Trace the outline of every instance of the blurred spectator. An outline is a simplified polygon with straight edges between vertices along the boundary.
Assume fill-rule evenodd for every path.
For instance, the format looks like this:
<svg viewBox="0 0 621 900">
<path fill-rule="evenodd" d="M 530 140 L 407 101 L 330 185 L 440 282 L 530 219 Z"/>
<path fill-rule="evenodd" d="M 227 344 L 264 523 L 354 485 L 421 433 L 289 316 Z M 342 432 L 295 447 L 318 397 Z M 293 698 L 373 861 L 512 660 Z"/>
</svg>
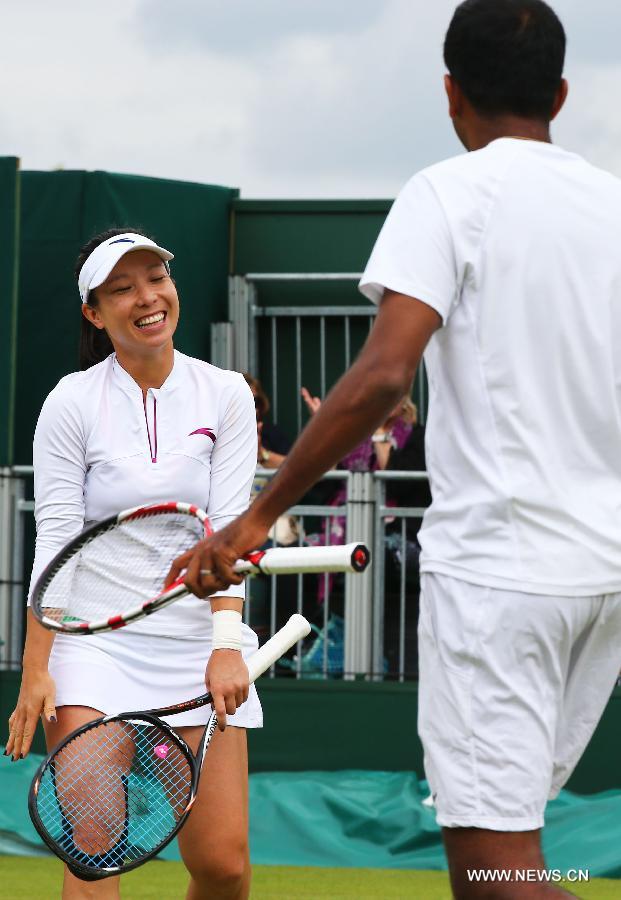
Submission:
<svg viewBox="0 0 621 900">
<path fill-rule="evenodd" d="M 384 568 L 385 601 L 384 612 L 384 672 L 393 674 L 399 671 L 400 661 L 400 646 L 403 638 L 404 658 L 407 662 L 407 675 L 415 675 L 418 670 L 418 654 L 417 633 L 419 593 L 420 589 L 419 568 L 420 547 L 417 536 L 422 522 L 422 517 L 387 518 L 384 540 L 385 549 Z M 385 470 L 420 472 L 426 471 L 424 439 L 424 427 L 415 421 L 404 447 L 392 451 Z M 387 504 L 402 507 L 425 508 L 432 503 L 428 480 L 403 480 L 386 482 Z M 401 618 L 402 587 L 405 587 L 406 607 L 405 622 Z"/>
<path fill-rule="evenodd" d="M 366 439 L 344 458 L 340 461 L 338 468 L 356 472 L 366 472 L 386 469 L 393 454 L 405 448 L 417 422 L 417 409 L 409 396 L 405 396 L 391 412 L 387 419 L 373 435 Z M 344 517 L 330 517 L 329 530 L 325 526 L 323 535 L 307 535 L 307 543 L 344 544 L 345 540 L 346 521 Z M 312 395 L 304 386 L 301 392 L 310 415 L 314 415 L 321 405 L 321 399 Z M 332 506 L 340 506 L 346 502 L 347 492 L 346 486 L 341 484 L 326 503 Z"/>
<path fill-rule="evenodd" d="M 291 448 L 291 442 L 277 424 L 266 420 L 270 409 L 270 402 L 259 380 L 248 373 L 244 373 L 244 377 L 254 396 L 257 421 L 258 445 L 257 461 L 259 466 L 266 468 L 278 468 Z"/>
<path fill-rule="evenodd" d="M 385 569 L 387 586 L 398 584 L 401 579 L 401 568 L 405 566 L 406 585 L 410 594 L 419 593 L 419 563 L 420 547 L 417 536 L 422 523 L 422 515 L 418 517 L 385 517 L 385 542 L 386 552 Z M 402 447 L 391 452 L 386 470 L 420 472 L 426 472 L 424 441 L 424 427 L 415 422 L 406 442 Z M 409 480 L 391 480 L 386 483 L 387 506 L 418 508 L 427 508 L 432 501 L 428 480 Z M 405 536 L 403 532 L 403 523 L 405 523 Z"/>
<path fill-rule="evenodd" d="M 291 614 L 297 610 L 297 576 L 279 576 L 272 596 L 269 576 L 260 575 L 252 580 L 252 587 L 249 593 L 250 613 L 253 628 L 262 642 L 270 635 L 272 615 L 270 603 L 275 602 L 275 625 L 277 629 L 283 626 Z M 274 469 L 279 467 L 293 444 L 282 429 L 267 418 L 270 410 L 270 401 L 259 379 L 248 373 L 242 373 L 254 396 L 258 437 L 257 464 L 259 468 Z M 269 539 L 263 549 L 273 546 L 288 546 L 299 542 L 299 521 L 293 516 L 286 514 L 279 517 L 270 530 Z M 269 476 L 256 475 L 252 487 L 251 502 L 269 482 Z M 294 649 L 288 655 L 293 656 Z"/>
<path fill-rule="evenodd" d="M 385 469 L 395 471 L 426 472 L 425 452 L 425 433 L 424 426 L 418 422 L 415 415 L 411 430 L 403 446 L 392 450 Z M 426 508 L 431 504 L 431 495 L 428 479 L 422 480 L 389 481 L 387 485 L 387 492 L 391 505 Z M 408 536 L 413 537 L 417 534 L 422 522 L 422 518 L 407 519 L 407 528 Z"/>
<path fill-rule="evenodd" d="M 254 395 L 257 424 L 258 443 L 257 454 L 257 466 L 264 468 L 278 468 L 291 448 L 291 443 L 283 431 L 275 424 L 265 420 L 270 408 L 270 402 L 259 380 L 248 373 L 244 373 L 244 377 Z M 293 516 L 285 515 L 279 517 L 269 533 L 271 543 L 287 546 L 298 541 L 299 531 L 297 520 Z M 252 501 L 268 482 L 268 477 L 255 475 L 251 496 Z"/>
<path fill-rule="evenodd" d="M 364 472 L 384 470 L 390 467 L 396 469 L 424 468 L 423 429 L 417 423 L 417 407 L 407 394 L 392 411 L 387 419 L 374 434 L 365 440 L 340 461 L 338 468 L 354 472 Z M 338 659 L 343 667 L 343 619 L 334 609 L 342 609 L 331 595 L 336 580 L 334 574 L 318 578 L 317 602 L 321 609 L 328 595 L 330 599 L 330 615 L 326 629 L 319 631 L 316 639 L 303 660 L 303 671 L 314 665 L 321 670 L 320 662 L 323 658 L 323 641 L 328 641 L 329 673 L 336 674 Z M 322 533 L 306 535 L 305 543 L 312 545 L 327 544 L 343 544 L 346 540 L 346 518 L 341 516 L 325 518 Z M 400 539 L 395 535 L 398 545 L 394 549 L 390 544 L 389 524 L 386 539 L 386 552 L 389 569 L 400 564 L 399 555 L 402 551 Z M 331 506 L 340 506 L 345 504 L 347 497 L 347 487 L 342 482 L 324 503 Z M 321 398 L 311 395 L 307 388 L 302 388 L 302 395 L 311 416 L 315 414 L 321 405 Z M 414 554 L 407 554 L 406 567 L 412 564 L 418 583 L 418 544 L 413 544 Z M 387 505 L 397 505 L 397 498 L 387 492 Z M 386 519 L 387 523 L 394 522 L 393 528 L 400 530 L 400 520 Z M 391 634 L 389 642 L 398 648 L 398 639 Z M 393 465 L 393 460 L 398 455 L 399 465 Z M 387 658 L 385 664 L 387 669 L 391 663 Z"/>
</svg>

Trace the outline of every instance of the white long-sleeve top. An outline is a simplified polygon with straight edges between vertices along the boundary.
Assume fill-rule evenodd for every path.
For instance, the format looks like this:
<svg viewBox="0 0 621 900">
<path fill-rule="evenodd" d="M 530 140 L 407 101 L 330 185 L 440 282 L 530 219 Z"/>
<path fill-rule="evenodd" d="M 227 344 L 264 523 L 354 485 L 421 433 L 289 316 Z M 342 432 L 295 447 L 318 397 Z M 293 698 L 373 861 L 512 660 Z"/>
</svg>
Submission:
<svg viewBox="0 0 621 900">
<path fill-rule="evenodd" d="M 63 377 L 44 402 L 35 432 L 33 450 L 37 536 L 31 587 L 53 556 L 86 525 L 123 510 L 148 503 L 173 500 L 193 503 L 206 510 L 213 528 L 220 529 L 246 509 L 256 465 L 257 441 L 255 409 L 252 394 L 243 377 L 175 351 L 173 369 L 160 389 L 149 389 L 144 399 L 141 388 L 121 366 L 114 355 L 87 370 Z M 175 636 L 211 633 L 211 605 L 188 596 L 154 616 L 124 629 Z M 226 596 L 244 596 L 244 585 L 227 588 Z"/>
</svg>

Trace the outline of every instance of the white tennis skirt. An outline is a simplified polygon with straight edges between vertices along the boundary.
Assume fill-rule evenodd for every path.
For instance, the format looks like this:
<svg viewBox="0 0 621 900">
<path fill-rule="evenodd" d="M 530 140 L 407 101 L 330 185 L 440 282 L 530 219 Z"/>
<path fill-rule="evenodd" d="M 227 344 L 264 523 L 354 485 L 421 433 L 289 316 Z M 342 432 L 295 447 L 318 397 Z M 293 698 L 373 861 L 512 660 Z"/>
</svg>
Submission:
<svg viewBox="0 0 621 900">
<path fill-rule="evenodd" d="M 122 631 L 85 636 L 56 635 L 48 668 L 56 684 L 56 706 L 74 705 L 91 707 L 107 715 L 151 709 L 186 701 L 205 692 L 205 668 L 211 652 L 211 646 L 204 636 L 171 637 Z M 248 699 L 233 716 L 227 715 L 227 724 L 245 728 L 263 727 L 262 709 L 256 689 L 251 684 Z M 175 726 L 206 725 L 211 709 L 210 705 L 165 718 L 168 723 Z M 244 626 L 242 655 L 246 658 L 256 651 L 258 644 L 256 634 Z"/>
</svg>

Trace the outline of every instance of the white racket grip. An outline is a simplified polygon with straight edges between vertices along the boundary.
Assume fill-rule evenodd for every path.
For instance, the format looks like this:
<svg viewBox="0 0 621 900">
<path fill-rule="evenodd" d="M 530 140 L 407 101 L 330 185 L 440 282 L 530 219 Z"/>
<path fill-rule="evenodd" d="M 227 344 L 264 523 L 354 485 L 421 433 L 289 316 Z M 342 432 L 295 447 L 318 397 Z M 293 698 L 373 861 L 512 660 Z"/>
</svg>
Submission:
<svg viewBox="0 0 621 900">
<path fill-rule="evenodd" d="M 364 570 L 369 560 L 369 553 L 366 547 L 359 543 L 350 543 L 344 545 L 332 546 L 271 548 L 265 551 L 256 565 L 248 560 L 239 560 L 234 567 L 239 574 L 260 572 L 268 575 L 341 572 L 359 572 Z"/>
<path fill-rule="evenodd" d="M 301 639 L 310 633 L 311 627 L 308 621 L 301 614 L 294 614 L 283 627 L 277 632 L 246 661 L 249 674 L 249 680 L 251 684 L 257 679 L 279 659 L 283 654 Z"/>
</svg>

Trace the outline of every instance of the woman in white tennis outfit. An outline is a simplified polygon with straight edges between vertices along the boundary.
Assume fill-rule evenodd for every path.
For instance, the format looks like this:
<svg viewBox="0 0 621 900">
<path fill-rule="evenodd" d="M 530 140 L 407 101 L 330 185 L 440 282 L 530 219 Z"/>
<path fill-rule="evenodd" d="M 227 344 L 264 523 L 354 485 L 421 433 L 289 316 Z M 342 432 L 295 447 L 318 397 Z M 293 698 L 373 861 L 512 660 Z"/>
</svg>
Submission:
<svg viewBox="0 0 621 900">
<path fill-rule="evenodd" d="M 226 525 L 247 507 L 256 463 L 256 424 L 253 397 L 241 374 L 222 370 L 173 350 L 173 337 L 179 317 L 179 299 L 168 267 L 172 254 L 136 232 L 113 229 L 91 240 L 80 254 L 77 271 L 83 311 L 81 357 L 83 370 L 64 377 L 44 402 L 35 435 L 34 453 L 37 541 L 31 586 L 57 551 L 86 525 L 124 509 L 157 501 L 182 500 L 205 508 L 214 529 Z M 206 603 L 192 596 L 119 632 L 90 637 L 56 636 L 42 628 L 29 613 L 21 693 L 11 720 L 7 751 L 15 760 L 28 754 L 38 717 L 42 714 L 49 748 L 74 729 L 104 713 L 151 708 L 178 702 L 203 693 L 206 680 L 214 696 L 218 718 L 233 726 L 215 735 L 206 760 L 197 802 L 179 837 L 180 850 L 191 877 L 188 898 L 247 898 L 249 889 L 246 728 L 262 726 L 261 706 L 242 659 L 257 648 L 257 636 L 241 622 L 243 585 L 212 594 Z M 65 872 L 63 898 L 118 898 L 118 878 L 88 884 Z M 209 713 L 207 708 L 178 715 L 170 720 L 191 746 L 196 747 Z"/>
</svg>

